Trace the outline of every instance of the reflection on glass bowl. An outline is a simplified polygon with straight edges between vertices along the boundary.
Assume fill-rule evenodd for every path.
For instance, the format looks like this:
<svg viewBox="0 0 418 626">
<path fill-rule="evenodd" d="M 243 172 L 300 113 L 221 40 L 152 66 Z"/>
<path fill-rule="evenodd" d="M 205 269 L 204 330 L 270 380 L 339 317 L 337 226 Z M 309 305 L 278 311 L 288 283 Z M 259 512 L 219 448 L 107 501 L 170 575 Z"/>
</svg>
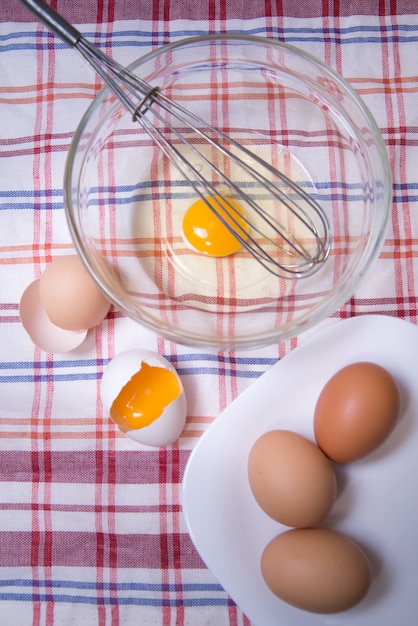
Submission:
<svg viewBox="0 0 418 626">
<path fill-rule="evenodd" d="M 330 223 L 332 240 L 328 259 L 314 275 L 300 279 L 282 279 L 269 273 L 244 250 L 222 258 L 202 255 L 185 242 L 182 230 L 183 215 L 197 195 L 109 91 L 105 88 L 92 104 L 78 127 L 68 158 L 65 177 L 65 202 L 68 221 L 76 249 L 94 278 L 118 309 L 162 336 L 181 343 L 218 349 L 252 347 L 273 343 L 300 333 L 336 311 L 352 294 L 381 247 L 391 204 L 391 184 L 386 152 L 378 129 L 366 106 L 344 80 L 313 57 L 277 41 L 248 36 L 215 35 L 187 39 L 160 48 L 134 62 L 130 69 L 208 122 L 220 128 L 285 173 L 318 200 Z M 246 180 L 233 180 L 243 186 Z M 234 167 L 228 174 L 234 179 Z"/>
</svg>

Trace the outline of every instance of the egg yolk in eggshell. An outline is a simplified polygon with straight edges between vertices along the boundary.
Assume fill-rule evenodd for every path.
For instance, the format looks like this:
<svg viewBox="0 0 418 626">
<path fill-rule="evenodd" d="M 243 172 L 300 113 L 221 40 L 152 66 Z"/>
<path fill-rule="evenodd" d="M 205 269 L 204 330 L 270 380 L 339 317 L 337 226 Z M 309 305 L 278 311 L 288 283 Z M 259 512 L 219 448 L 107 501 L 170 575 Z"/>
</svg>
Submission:
<svg viewBox="0 0 418 626">
<path fill-rule="evenodd" d="M 248 226 L 244 218 L 244 212 L 238 204 L 229 198 L 227 200 L 219 196 L 196 200 L 189 208 L 184 215 L 182 227 L 185 240 L 197 251 L 208 256 L 221 257 L 230 255 L 236 252 L 242 247 L 241 243 L 211 209 L 207 202 L 215 209 L 237 234 L 244 238 L 248 232 Z"/>
<path fill-rule="evenodd" d="M 169 370 L 162 367 L 152 366 L 143 361 L 141 368 L 128 382 L 121 390 L 110 409 L 110 416 L 123 432 L 139 429 L 149 425 L 161 416 L 167 406 L 179 397 L 182 390 L 175 374 Z"/>
</svg>

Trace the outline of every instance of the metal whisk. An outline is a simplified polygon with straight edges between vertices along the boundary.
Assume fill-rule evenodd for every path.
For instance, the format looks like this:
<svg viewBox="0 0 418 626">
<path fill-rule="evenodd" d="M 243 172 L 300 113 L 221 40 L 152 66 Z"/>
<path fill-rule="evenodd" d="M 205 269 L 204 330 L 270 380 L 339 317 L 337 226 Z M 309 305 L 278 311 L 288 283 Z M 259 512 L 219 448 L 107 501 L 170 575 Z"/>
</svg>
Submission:
<svg viewBox="0 0 418 626">
<path fill-rule="evenodd" d="M 271 273 L 282 278 L 299 278 L 311 275 L 319 269 L 328 256 L 330 247 L 330 228 L 327 218 L 317 201 L 299 185 L 269 163 L 235 140 L 163 94 L 160 89 L 147 83 L 109 57 L 83 37 L 79 31 L 42 0 L 19 0 L 43 23 L 66 43 L 77 50 L 89 63 L 105 83 L 130 112 L 134 121 L 138 122 L 210 209 L 250 254 Z M 238 213 L 233 198 L 243 208 L 244 216 Z M 234 178 L 238 183 L 224 172 L 235 171 Z M 205 169 L 211 173 L 210 178 L 202 173 Z"/>
</svg>

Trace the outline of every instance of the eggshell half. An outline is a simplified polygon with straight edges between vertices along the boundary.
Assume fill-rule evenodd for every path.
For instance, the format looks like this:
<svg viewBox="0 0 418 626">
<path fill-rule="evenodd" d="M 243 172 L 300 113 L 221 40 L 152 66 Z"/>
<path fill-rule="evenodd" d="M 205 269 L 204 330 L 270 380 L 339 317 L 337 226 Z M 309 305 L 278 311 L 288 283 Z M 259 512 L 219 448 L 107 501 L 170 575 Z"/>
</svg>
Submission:
<svg viewBox="0 0 418 626">
<path fill-rule="evenodd" d="M 186 399 L 183 391 L 178 398 L 166 407 L 162 415 L 148 426 L 135 430 L 125 432 L 126 437 L 138 443 L 153 447 L 160 447 L 169 445 L 179 438 L 184 427 L 186 418 Z"/>
<path fill-rule="evenodd" d="M 88 330 L 80 331 L 65 330 L 57 326 L 50 321 L 42 305 L 39 295 L 39 279 L 30 284 L 24 292 L 21 298 L 19 311 L 22 325 L 35 345 L 46 352 L 55 353 L 64 353 L 72 350 L 79 346 L 84 340 Z"/>
<path fill-rule="evenodd" d="M 185 424 L 187 413 L 186 399 L 181 380 L 176 370 L 167 359 L 153 351 L 139 349 L 124 352 L 114 357 L 108 364 L 103 373 L 100 389 L 102 402 L 105 412 L 110 415 L 112 405 L 121 390 L 127 383 L 141 368 L 144 362 L 151 366 L 164 368 L 172 372 L 176 377 L 182 390 L 179 396 L 165 408 L 163 414 L 148 426 L 134 430 L 124 432 L 126 437 L 138 443 L 154 447 L 159 447 L 171 444 L 180 436 Z"/>
</svg>

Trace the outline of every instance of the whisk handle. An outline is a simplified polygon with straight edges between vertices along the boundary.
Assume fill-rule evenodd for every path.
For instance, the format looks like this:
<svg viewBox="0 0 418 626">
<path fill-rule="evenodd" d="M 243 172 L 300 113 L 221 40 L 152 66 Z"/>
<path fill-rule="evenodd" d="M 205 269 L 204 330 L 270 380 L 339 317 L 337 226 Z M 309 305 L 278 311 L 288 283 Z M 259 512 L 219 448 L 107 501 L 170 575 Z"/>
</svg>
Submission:
<svg viewBox="0 0 418 626">
<path fill-rule="evenodd" d="M 49 5 L 42 0 L 18 0 L 29 10 L 46 26 L 58 36 L 67 44 L 71 46 L 75 46 L 81 37 L 81 33 L 72 25 L 68 22 Z"/>
</svg>

